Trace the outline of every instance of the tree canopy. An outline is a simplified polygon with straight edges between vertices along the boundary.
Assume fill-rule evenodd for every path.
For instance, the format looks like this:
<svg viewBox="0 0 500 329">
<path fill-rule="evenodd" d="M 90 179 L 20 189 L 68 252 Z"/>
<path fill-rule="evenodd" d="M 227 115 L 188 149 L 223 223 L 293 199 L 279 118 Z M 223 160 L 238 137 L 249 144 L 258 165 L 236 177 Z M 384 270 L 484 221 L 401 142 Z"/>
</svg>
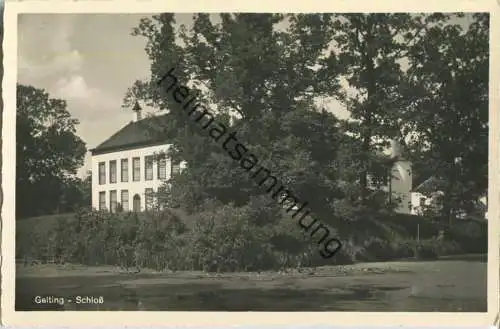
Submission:
<svg viewBox="0 0 500 329">
<path fill-rule="evenodd" d="M 408 104 L 406 114 L 407 126 L 417 133 L 410 143 L 415 171 L 438 177 L 441 181 L 441 186 L 435 186 L 444 192 L 442 215 L 448 220 L 462 212 L 469 213 L 474 212 L 479 198 L 487 195 L 488 181 L 488 128 L 489 34 L 489 14 L 477 13 L 472 16 L 472 23 L 464 30 L 459 24 L 435 25 L 430 28 L 425 36 L 409 51 L 408 58 L 410 65 L 406 78 L 408 89 L 402 96 L 412 97 Z"/>
<path fill-rule="evenodd" d="M 66 107 L 66 101 L 53 98 L 44 90 L 29 86 L 17 84 L 17 108 L 16 117 L 17 123 L 16 140 L 16 212 L 18 217 L 47 214 L 57 211 L 60 206 L 63 194 L 75 184 L 77 170 L 83 165 L 84 157 L 86 151 L 85 144 L 81 138 L 76 135 L 76 127 L 78 120 L 72 118 Z M 70 209 L 59 209 L 61 211 Z"/>
<path fill-rule="evenodd" d="M 183 83 L 196 90 L 200 98 L 218 114 L 219 119 L 228 121 L 230 115 L 236 118 L 232 126 L 238 135 L 271 170 L 287 180 L 299 195 L 307 198 L 314 213 L 339 228 L 352 221 L 346 215 L 365 208 L 388 209 L 391 205 L 374 200 L 377 190 L 367 179 L 385 175 L 387 159 L 380 155 L 381 148 L 386 146 L 389 139 L 398 139 L 405 145 L 406 153 L 422 176 L 436 174 L 447 180 L 457 192 L 445 194 L 447 198 L 473 199 L 485 190 L 487 159 L 487 109 L 488 15 L 474 15 L 472 24 L 463 31 L 461 26 L 452 22 L 464 15 L 422 14 L 232 14 L 226 13 L 214 20 L 207 14 L 194 14 L 191 28 L 175 26 L 175 14 L 162 14 L 142 19 L 133 34 L 147 38 L 146 52 L 151 62 L 151 77 L 145 81 L 136 81 L 123 100 L 127 106 L 138 98 L 160 110 L 171 110 L 172 120 L 166 130 L 175 147 L 173 153 L 188 161 L 188 169 L 172 183 L 172 195 L 193 211 L 209 198 L 225 204 L 245 205 L 262 192 L 256 189 L 218 146 L 202 135 L 155 84 L 173 66 Z M 341 120 L 317 102 L 322 98 L 337 99 L 351 114 L 350 120 Z M 445 169 L 456 156 L 461 157 L 461 180 L 454 179 L 458 172 Z M 454 117 L 452 126 L 444 123 Z M 469 159 L 482 159 L 471 165 Z M 452 207 L 463 207 L 455 202 Z"/>
</svg>

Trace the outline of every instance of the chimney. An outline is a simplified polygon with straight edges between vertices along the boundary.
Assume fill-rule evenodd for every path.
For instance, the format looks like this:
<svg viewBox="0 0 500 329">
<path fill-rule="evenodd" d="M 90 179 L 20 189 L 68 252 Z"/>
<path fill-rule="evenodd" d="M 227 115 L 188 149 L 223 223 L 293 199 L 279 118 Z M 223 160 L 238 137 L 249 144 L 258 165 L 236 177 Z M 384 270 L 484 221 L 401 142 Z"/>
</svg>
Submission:
<svg viewBox="0 0 500 329">
<path fill-rule="evenodd" d="M 136 101 L 133 108 L 131 109 L 135 112 L 134 117 L 134 122 L 140 121 L 142 118 L 142 109 L 139 104 L 138 101 Z"/>
</svg>

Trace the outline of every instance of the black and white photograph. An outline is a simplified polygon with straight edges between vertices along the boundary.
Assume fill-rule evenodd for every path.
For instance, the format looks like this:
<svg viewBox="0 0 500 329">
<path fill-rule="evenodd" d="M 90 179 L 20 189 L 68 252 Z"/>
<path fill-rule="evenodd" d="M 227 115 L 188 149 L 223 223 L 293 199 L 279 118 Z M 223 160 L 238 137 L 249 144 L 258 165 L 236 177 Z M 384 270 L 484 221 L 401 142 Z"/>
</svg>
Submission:
<svg viewBox="0 0 500 329">
<path fill-rule="evenodd" d="M 293 13 L 277 12 L 27 13 L 17 15 L 17 67 L 15 123 L 15 311 L 131 311 L 348 312 L 488 312 L 488 294 L 499 294 L 488 289 L 488 223 L 492 217 L 488 207 L 490 124 L 490 12 L 356 12 Z"/>
</svg>

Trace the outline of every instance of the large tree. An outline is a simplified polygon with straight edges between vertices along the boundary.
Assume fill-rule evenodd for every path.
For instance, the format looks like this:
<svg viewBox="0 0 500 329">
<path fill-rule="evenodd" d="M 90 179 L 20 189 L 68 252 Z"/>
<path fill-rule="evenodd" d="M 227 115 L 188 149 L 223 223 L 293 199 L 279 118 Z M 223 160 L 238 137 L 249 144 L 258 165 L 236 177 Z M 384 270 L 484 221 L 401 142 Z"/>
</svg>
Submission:
<svg viewBox="0 0 500 329">
<path fill-rule="evenodd" d="M 275 26 L 285 20 L 284 14 L 220 14 L 220 24 L 213 24 L 206 13 L 194 15 L 192 29 L 174 30 L 175 17 L 170 14 L 162 14 L 149 19 L 143 19 L 135 32 L 148 40 L 147 52 L 151 60 L 151 80 L 144 82 L 136 82 L 125 102 L 139 96 L 158 109 L 175 109 L 175 103 L 159 91 L 156 82 L 172 67 L 176 67 L 176 73 L 185 84 L 189 83 L 199 91 L 200 97 L 205 103 L 214 107 L 223 122 L 229 113 L 239 117 L 233 128 L 237 131 L 239 140 L 243 141 L 270 169 L 293 183 L 299 194 L 318 196 L 314 202 L 318 208 L 325 206 L 330 193 L 320 192 L 326 185 L 313 183 L 320 179 L 333 180 L 333 172 L 328 173 L 327 168 L 336 156 L 337 122 L 333 115 L 319 110 L 314 106 L 314 97 L 322 93 L 329 93 L 340 86 L 335 79 L 325 80 L 318 76 L 314 68 L 327 44 L 327 30 L 325 26 L 329 21 L 331 15 L 302 15 L 290 16 L 290 31 L 277 32 Z M 191 195 L 191 201 L 205 199 L 208 195 L 225 203 L 231 201 L 244 205 L 252 195 L 261 194 L 250 181 L 246 181 L 238 168 L 217 144 L 212 143 L 206 136 L 201 136 L 198 127 L 189 122 L 181 111 L 173 110 L 170 129 L 175 131 L 171 137 L 177 149 L 188 162 L 189 167 L 184 176 L 183 186 L 190 186 L 191 194 L 198 190 L 198 196 Z M 175 42 L 176 37 L 182 40 L 182 46 Z"/>
<path fill-rule="evenodd" d="M 18 217 L 51 213 L 57 210 L 66 184 L 73 180 L 78 168 L 82 166 L 86 152 L 85 143 L 76 134 L 76 126 L 79 122 L 69 114 L 65 100 L 52 98 L 45 90 L 29 86 L 17 84 L 17 109 L 16 116 L 17 120 L 16 135 L 16 213 Z"/>
<path fill-rule="evenodd" d="M 450 221 L 459 213 L 474 213 L 479 198 L 486 195 L 488 184 L 488 118 L 489 44 L 489 13 L 478 13 L 473 15 L 467 28 L 457 24 L 435 25 L 429 28 L 428 33 L 413 46 L 408 54 L 410 68 L 407 77 L 407 87 L 404 96 L 411 101 L 407 103 L 406 119 L 414 137 L 409 144 L 416 172 L 427 173 L 422 179 L 434 175 L 439 183 L 434 187 L 444 192 L 442 203 L 442 217 Z"/>
<path fill-rule="evenodd" d="M 174 14 L 163 14 L 141 20 L 134 33 L 147 39 L 146 51 L 151 61 L 151 77 L 146 81 L 137 81 L 125 98 L 125 105 L 131 106 L 138 97 L 159 110 L 172 110 L 169 126 L 162 129 L 173 143 L 177 154 L 188 162 L 188 169 L 173 181 L 171 195 L 180 199 L 175 202 L 193 210 L 203 210 L 203 202 L 209 198 L 223 204 L 247 205 L 266 191 L 257 187 L 223 150 L 200 130 L 179 108 L 173 99 L 156 84 L 172 66 L 180 82 L 196 90 L 203 103 L 212 107 L 221 121 L 228 122 L 228 113 L 236 116 L 233 127 L 238 137 L 258 158 L 269 169 L 303 200 L 307 200 L 316 217 L 340 230 L 343 238 L 350 234 L 365 234 L 370 226 L 367 216 L 357 213 L 361 191 L 356 186 L 361 173 L 375 170 L 376 165 L 367 166 L 366 155 L 375 148 L 363 149 L 363 142 L 369 138 L 358 134 L 345 135 L 357 128 L 355 124 L 345 127 L 335 115 L 318 106 L 317 99 L 321 97 L 336 97 L 350 104 L 352 100 L 345 97 L 341 91 L 341 77 L 353 75 L 353 84 L 361 89 L 366 88 L 366 74 L 355 74 L 358 69 L 347 54 L 354 49 L 340 45 L 341 54 L 329 51 L 336 37 L 339 44 L 343 42 L 336 22 L 340 19 L 328 14 L 220 14 L 220 23 L 215 24 L 207 14 L 194 14 L 192 29 L 182 27 L 176 31 Z M 370 78 L 376 89 L 370 97 L 371 107 L 351 112 L 367 114 L 370 109 L 374 112 L 374 119 L 363 123 L 362 129 L 370 128 L 374 137 L 384 122 L 376 116 L 388 92 L 379 89 L 397 84 L 399 71 L 391 66 L 396 59 L 386 59 Z M 395 27 L 399 19 L 403 24 L 412 21 L 406 16 L 382 16 L 380 20 Z M 385 207 L 384 202 L 369 203 L 365 194 L 362 199 L 366 207 Z M 398 48 L 398 44 L 380 53 L 392 55 Z M 384 73 L 385 66 L 396 72 L 396 77 Z M 385 30 L 381 27 L 372 32 L 375 37 Z M 359 16 L 348 17 L 354 21 L 367 18 Z M 374 62 L 377 55 L 369 53 L 370 59 Z M 368 55 L 353 53 L 359 57 Z M 287 28 L 278 29 L 278 24 Z M 348 33 L 349 25 L 343 30 Z"/>
<path fill-rule="evenodd" d="M 453 213 L 473 211 L 479 197 L 485 195 L 487 183 L 488 125 L 488 50 L 489 14 L 478 14 L 470 15 L 469 25 L 462 31 L 464 14 L 435 14 L 339 14 L 333 16 L 330 35 L 333 42 L 333 50 L 319 71 L 325 76 L 335 77 L 342 76 L 348 89 L 337 89 L 334 94 L 345 104 L 353 120 L 347 124 L 347 129 L 363 144 L 358 156 L 360 166 L 352 169 L 359 172 L 361 200 L 364 204 L 369 193 L 367 176 L 376 172 L 375 168 L 380 166 L 374 152 L 390 138 L 398 139 L 405 146 L 406 154 L 414 163 L 415 186 L 435 174 L 443 184 L 433 187 L 444 191 L 443 216 L 452 219 Z"/>
<path fill-rule="evenodd" d="M 366 209 L 384 208 L 385 204 L 368 184 L 368 177 L 384 176 L 385 158 L 376 153 L 390 137 L 402 140 L 415 128 L 415 120 L 408 108 L 419 95 L 411 94 L 407 59 L 433 28 L 443 29 L 449 17 L 444 15 L 374 14 L 220 14 L 216 22 L 206 14 L 195 14 L 190 30 L 184 26 L 176 29 L 174 14 L 163 14 L 143 19 L 133 33 L 146 38 L 146 50 L 151 62 L 151 76 L 147 81 L 137 81 L 124 98 L 128 107 L 138 98 L 161 110 L 171 110 L 168 126 L 161 129 L 174 144 L 172 156 L 179 156 L 188 161 L 188 167 L 172 184 L 172 195 L 181 199 L 175 201 L 194 211 L 203 209 L 203 202 L 210 198 L 221 204 L 247 205 L 266 191 L 259 190 L 231 158 L 180 110 L 176 102 L 156 84 L 173 66 L 180 83 L 187 85 L 196 91 L 201 102 L 218 113 L 218 119 L 229 124 L 228 114 L 236 116 L 232 128 L 237 132 L 238 140 L 244 142 L 267 168 L 285 181 L 303 199 L 308 201 L 316 216 L 342 231 L 342 237 L 368 231 L 370 224 Z M 342 121 L 319 106 L 317 100 L 322 97 L 338 98 L 351 113 L 351 121 Z"/>
<path fill-rule="evenodd" d="M 319 71 L 327 79 L 342 78 L 345 87 L 334 91 L 334 96 L 343 103 L 350 114 L 350 118 L 345 127 L 359 142 L 361 146 L 357 153 L 357 166 L 351 169 L 358 172 L 359 191 L 361 204 L 365 204 L 369 201 L 370 187 L 369 176 L 375 176 L 379 172 L 378 168 L 383 167 L 383 158 L 377 156 L 377 152 L 388 146 L 388 139 L 397 139 L 404 143 L 405 126 L 401 116 L 406 110 L 404 101 L 401 97 L 401 90 L 405 85 L 405 60 L 410 50 L 425 34 L 430 23 L 444 18 L 438 15 L 390 14 L 376 13 L 378 14 L 335 14 L 329 24 L 332 49 L 329 56 L 325 59 Z"/>
<path fill-rule="evenodd" d="M 91 204 L 91 175 L 89 171 L 84 179 L 74 176 L 67 177 L 64 181 L 61 191 L 61 195 L 58 207 L 60 212 L 72 212 L 77 210 L 80 208 L 89 208 Z"/>
</svg>

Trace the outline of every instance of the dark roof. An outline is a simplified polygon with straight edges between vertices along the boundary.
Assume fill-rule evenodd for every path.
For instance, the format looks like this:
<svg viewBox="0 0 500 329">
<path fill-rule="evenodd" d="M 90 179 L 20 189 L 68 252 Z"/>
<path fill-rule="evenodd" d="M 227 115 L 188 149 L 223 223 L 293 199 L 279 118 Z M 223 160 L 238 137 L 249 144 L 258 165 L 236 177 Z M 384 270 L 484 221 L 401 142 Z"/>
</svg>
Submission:
<svg viewBox="0 0 500 329">
<path fill-rule="evenodd" d="M 430 193 L 435 192 L 441 189 L 443 184 L 443 180 L 440 179 L 435 176 L 431 176 L 411 191 L 415 192 L 419 192 L 425 195 Z"/>
<path fill-rule="evenodd" d="M 93 149 L 90 150 L 92 154 L 101 154 L 116 151 L 122 149 L 153 145 L 161 142 L 165 142 L 165 136 L 159 132 L 164 130 L 168 122 L 168 114 L 164 114 L 164 115 L 148 117 L 136 122 L 132 121 L 118 131 L 105 141 Z"/>
</svg>

